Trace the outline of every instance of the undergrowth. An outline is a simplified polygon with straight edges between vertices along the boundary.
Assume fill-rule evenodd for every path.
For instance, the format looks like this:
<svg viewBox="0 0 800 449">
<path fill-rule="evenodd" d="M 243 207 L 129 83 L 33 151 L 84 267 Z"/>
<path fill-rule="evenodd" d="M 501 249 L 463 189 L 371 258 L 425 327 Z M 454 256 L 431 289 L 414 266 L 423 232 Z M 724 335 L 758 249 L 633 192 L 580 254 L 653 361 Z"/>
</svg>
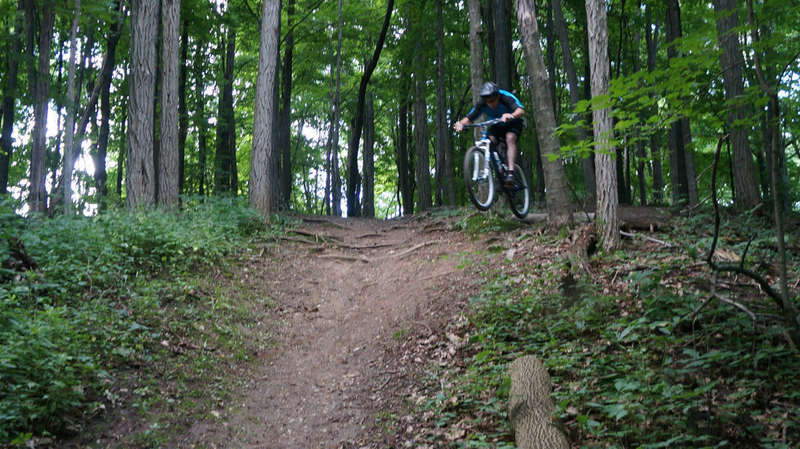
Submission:
<svg viewBox="0 0 800 449">
<path fill-rule="evenodd" d="M 200 376 L 212 363 L 203 359 L 224 357 L 236 347 L 235 323 L 242 313 L 237 313 L 237 306 L 207 284 L 208 267 L 223 261 L 254 238 L 276 230 L 268 228 L 257 213 L 233 199 L 185 199 L 179 211 L 144 210 L 132 213 L 115 209 L 94 217 L 22 218 L 15 214 L 12 203 L 0 204 L 0 258 L 4 264 L 0 276 L 0 446 L 23 444 L 35 438 L 57 439 L 81 431 L 88 418 L 126 398 L 136 403 L 141 410 L 165 398 L 157 393 L 154 378 L 188 361 L 179 355 L 186 351 L 184 339 L 205 341 L 222 346 L 217 353 L 204 351 L 190 359 L 194 369 L 175 377 L 177 383 L 190 376 Z M 36 266 L 22 270 L 16 262 L 15 244 Z M 192 324 L 218 321 L 217 329 L 188 330 Z M 126 380 L 136 371 L 136 381 Z"/>
<path fill-rule="evenodd" d="M 575 285 L 565 286 L 567 256 L 546 260 L 518 257 L 495 270 L 484 272 L 484 291 L 472 298 L 471 337 L 463 362 L 439 370 L 440 382 L 430 386 L 437 393 L 416 405 L 425 413 L 437 417 L 436 426 L 442 429 L 464 429 L 454 439 L 446 432 L 430 433 L 427 442 L 438 447 L 513 447 L 513 434 L 505 410 L 509 393 L 508 365 L 519 356 L 533 354 L 542 359 L 551 376 L 558 421 L 574 447 L 655 448 L 675 447 L 792 448 L 800 446 L 800 355 L 792 346 L 774 305 L 745 278 L 720 278 L 717 288 L 755 314 L 756 320 L 731 305 L 714 300 L 692 317 L 709 293 L 711 275 L 703 261 L 710 241 L 708 217 L 703 215 L 677 222 L 672 233 L 657 236 L 674 244 L 669 248 L 640 240 L 626 242 L 623 250 L 594 257 L 590 273 L 578 278 Z M 723 229 L 724 250 L 720 257 L 734 257 L 749 246 L 745 264 L 773 275 L 774 240 L 769 229 L 755 217 L 732 218 Z M 797 281 L 799 265 L 796 252 L 789 268 L 793 283 Z M 485 232 L 472 217 L 466 227 L 475 232 Z M 530 245 L 552 245 L 545 236 Z M 787 240 L 797 246 L 796 230 Z"/>
</svg>

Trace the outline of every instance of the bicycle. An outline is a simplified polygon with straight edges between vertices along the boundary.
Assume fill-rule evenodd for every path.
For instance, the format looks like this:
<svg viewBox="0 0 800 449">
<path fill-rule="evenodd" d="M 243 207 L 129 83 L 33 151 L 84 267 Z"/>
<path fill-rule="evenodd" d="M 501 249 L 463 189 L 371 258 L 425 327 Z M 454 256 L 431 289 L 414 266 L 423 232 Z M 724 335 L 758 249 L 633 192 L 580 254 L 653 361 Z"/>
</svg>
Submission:
<svg viewBox="0 0 800 449">
<path fill-rule="evenodd" d="M 505 142 L 494 145 L 488 137 L 488 127 L 502 121 L 500 118 L 463 126 L 466 128 L 482 128 L 482 138 L 476 141 L 474 146 L 466 152 L 464 160 L 464 179 L 470 199 L 477 209 L 483 211 L 488 210 L 497 198 L 495 182 L 508 199 L 510 208 L 516 217 L 523 219 L 527 215 L 530 205 L 530 191 L 525 174 L 518 164 L 514 164 L 514 180 L 512 188 L 507 188 L 503 181 L 507 172 Z"/>
</svg>

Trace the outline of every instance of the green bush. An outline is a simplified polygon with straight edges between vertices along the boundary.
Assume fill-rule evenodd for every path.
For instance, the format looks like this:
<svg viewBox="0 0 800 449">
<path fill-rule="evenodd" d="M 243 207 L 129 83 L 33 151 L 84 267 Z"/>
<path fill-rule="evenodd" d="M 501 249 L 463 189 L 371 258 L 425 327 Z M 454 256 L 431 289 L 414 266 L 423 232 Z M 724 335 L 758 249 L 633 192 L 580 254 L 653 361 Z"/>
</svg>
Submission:
<svg viewBox="0 0 800 449">
<path fill-rule="evenodd" d="M 69 421 L 79 419 L 101 392 L 101 381 L 108 371 L 132 358 L 144 356 L 160 335 L 159 324 L 145 321 L 156 319 L 162 298 L 181 293 L 180 275 L 215 263 L 267 229 L 259 214 L 236 199 L 187 198 L 177 211 L 143 210 L 132 213 L 122 210 L 112 210 L 94 217 L 23 218 L 15 214 L 11 203 L 0 203 L 0 260 L 9 258 L 8 242 L 16 238 L 39 267 L 33 270 L 6 269 L 0 276 L 0 446 L 23 440 L 26 435 L 59 434 L 69 427 Z"/>
</svg>

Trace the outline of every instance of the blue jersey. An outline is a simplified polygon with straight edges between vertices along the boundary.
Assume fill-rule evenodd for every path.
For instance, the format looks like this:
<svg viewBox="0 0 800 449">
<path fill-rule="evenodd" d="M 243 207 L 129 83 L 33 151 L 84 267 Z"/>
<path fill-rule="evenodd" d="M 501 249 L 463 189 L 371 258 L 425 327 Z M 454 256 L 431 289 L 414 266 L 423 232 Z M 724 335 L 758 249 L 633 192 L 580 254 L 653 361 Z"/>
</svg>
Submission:
<svg viewBox="0 0 800 449">
<path fill-rule="evenodd" d="M 473 107 L 467 115 L 467 117 L 470 121 L 474 122 L 480 115 L 485 114 L 488 120 L 500 118 L 503 114 L 507 113 L 511 114 L 516 108 L 524 109 L 520 101 L 510 92 L 500 89 L 499 92 L 499 101 L 497 107 L 493 109 L 489 107 L 484 99 L 482 99 L 476 104 Z"/>
</svg>

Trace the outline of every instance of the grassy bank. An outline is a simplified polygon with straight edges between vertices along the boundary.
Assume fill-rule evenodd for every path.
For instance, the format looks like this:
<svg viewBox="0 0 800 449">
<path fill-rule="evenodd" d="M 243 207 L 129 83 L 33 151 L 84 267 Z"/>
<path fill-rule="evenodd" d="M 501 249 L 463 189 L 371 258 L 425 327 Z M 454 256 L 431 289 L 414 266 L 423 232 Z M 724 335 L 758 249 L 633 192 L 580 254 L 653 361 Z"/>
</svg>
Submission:
<svg viewBox="0 0 800 449">
<path fill-rule="evenodd" d="M 0 260 L 4 261 L 0 275 L 0 446 L 55 441 L 85 432 L 89 423 L 110 419 L 121 407 L 145 414 L 180 406 L 183 414 L 202 413 L 215 406 L 213 398 L 223 396 L 226 382 L 219 382 L 219 392 L 214 392 L 214 377 L 232 361 L 248 359 L 253 347 L 264 343 L 263 338 L 244 339 L 245 298 L 235 292 L 234 282 L 213 285 L 230 276 L 230 267 L 252 242 L 272 232 L 255 212 L 236 200 L 185 200 L 180 212 L 112 210 L 99 216 L 45 219 L 18 217 L 8 202 L 0 207 Z M 168 437 L 167 426 L 156 419 L 145 429 L 133 432 L 142 445 Z M 212 389 L 204 396 L 192 386 L 203 378 Z"/>
</svg>

